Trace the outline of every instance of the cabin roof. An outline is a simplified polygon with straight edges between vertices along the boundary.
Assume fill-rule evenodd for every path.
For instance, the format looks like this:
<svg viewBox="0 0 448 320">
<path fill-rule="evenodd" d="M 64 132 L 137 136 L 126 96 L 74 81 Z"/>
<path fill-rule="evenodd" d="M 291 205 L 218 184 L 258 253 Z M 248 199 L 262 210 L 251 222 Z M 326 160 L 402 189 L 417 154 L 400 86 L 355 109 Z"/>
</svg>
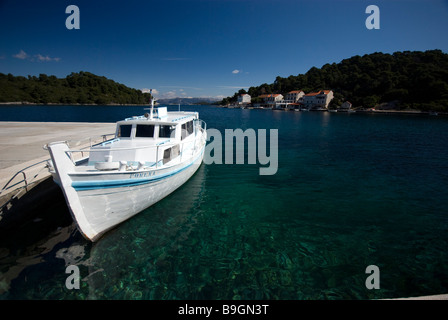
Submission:
<svg viewBox="0 0 448 320">
<path fill-rule="evenodd" d="M 169 112 L 164 116 L 160 117 L 154 112 L 153 119 L 149 120 L 149 112 L 145 115 L 131 117 L 124 120 L 116 122 L 121 125 L 124 124 L 143 124 L 166 125 L 170 125 L 187 122 L 197 118 L 197 112 L 187 112 L 179 111 L 177 112 Z"/>
</svg>

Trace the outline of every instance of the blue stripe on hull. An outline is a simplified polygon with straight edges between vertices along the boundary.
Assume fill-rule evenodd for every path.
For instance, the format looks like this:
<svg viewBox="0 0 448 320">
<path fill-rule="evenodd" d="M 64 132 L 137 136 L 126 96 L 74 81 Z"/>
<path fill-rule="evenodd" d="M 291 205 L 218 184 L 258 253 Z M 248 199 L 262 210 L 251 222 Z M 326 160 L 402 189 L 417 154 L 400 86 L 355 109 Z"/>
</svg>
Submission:
<svg viewBox="0 0 448 320">
<path fill-rule="evenodd" d="M 165 174 L 158 175 L 143 179 L 128 179 L 112 180 L 108 180 L 100 181 L 102 180 L 92 181 L 78 181 L 72 182 L 72 187 L 77 191 L 83 191 L 101 189 L 129 187 L 153 183 L 166 179 L 175 175 L 183 171 L 188 168 L 195 163 L 195 161 L 199 158 L 203 151 L 202 151 L 196 159 L 186 166 L 182 168 L 172 172 Z"/>
</svg>

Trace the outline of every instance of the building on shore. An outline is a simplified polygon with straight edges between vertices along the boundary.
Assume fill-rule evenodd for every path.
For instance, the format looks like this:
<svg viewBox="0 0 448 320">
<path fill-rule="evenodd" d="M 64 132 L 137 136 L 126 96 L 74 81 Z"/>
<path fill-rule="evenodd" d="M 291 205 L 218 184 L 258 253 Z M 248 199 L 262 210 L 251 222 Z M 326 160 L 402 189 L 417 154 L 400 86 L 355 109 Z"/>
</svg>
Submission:
<svg viewBox="0 0 448 320">
<path fill-rule="evenodd" d="M 284 102 L 287 103 L 297 103 L 301 101 L 301 98 L 306 94 L 301 90 L 295 90 L 287 93 L 284 97 Z"/>
<path fill-rule="evenodd" d="M 303 98 L 303 103 L 305 107 L 309 110 L 327 110 L 329 104 L 333 98 L 333 91 L 329 90 L 321 90 L 317 92 L 312 92 L 304 95 Z"/>
<path fill-rule="evenodd" d="M 238 97 L 237 103 L 239 106 L 243 106 L 247 105 L 251 103 L 251 96 L 248 94 L 240 94 Z"/>
<path fill-rule="evenodd" d="M 274 107 L 275 107 L 276 103 L 283 101 L 283 95 L 279 94 L 269 94 L 264 100 L 266 104 L 271 106 Z"/>
<path fill-rule="evenodd" d="M 256 104 L 260 107 L 267 108 L 275 108 L 277 104 L 283 101 L 283 95 L 279 94 L 263 94 L 265 95 L 261 95 L 257 98 L 262 99 L 263 99 L 263 103 L 261 104 Z"/>
<path fill-rule="evenodd" d="M 275 109 L 282 109 L 289 110 L 296 109 L 319 110 L 327 110 L 329 104 L 333 98 L 333 91 L 329 90 L 323 90 L 306 94 L 301 90 L 296 90 L 288 92 L 284 97 L 282 94 L 267 94 L 261 95 L 256 98 L 259 102 L 254 104 L 255 107 Z M 263 103 L 259 103 L 262 99 Z"/>
</svg>

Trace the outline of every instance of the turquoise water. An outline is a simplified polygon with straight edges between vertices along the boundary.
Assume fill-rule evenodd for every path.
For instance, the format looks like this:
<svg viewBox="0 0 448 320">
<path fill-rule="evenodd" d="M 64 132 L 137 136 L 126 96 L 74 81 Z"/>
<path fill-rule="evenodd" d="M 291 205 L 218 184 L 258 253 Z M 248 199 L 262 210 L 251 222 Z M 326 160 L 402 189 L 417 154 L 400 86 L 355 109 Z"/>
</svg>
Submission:
<svg viewBox="0 0 448 320">
<path fill-rule="evenodd" d="M 83 239 L 73 224 L 60 194 L 54 197 L 56 204 L 41 214 L 42 219 L 34 219 L 25 231 L 18 231 L 14 239 L 0 240 L 0 299 L 360 299 L 387 298 L 448 293 L 448 188 L 448 118 L 410 115 L 381 115 L 227 109 L 208 106 L 183 107 L 199 111 L 208 128 L 216 128 L 224 134 L 224 129 L 279 129 L 278 170 L 274 176 L 259 176 L 259 165 L 203 165 L 187 183 L 170 196 L 109 232 L 98 242 L 93 244 Z M 42 107 L 27 110 L 1 107 L 2 120 L 45 121 L 70 121 L 67 114 L 73 114 L 72 121 L 115 121 L 127 116 L 141 114 L 142 107 L 96 107 L 95 112 L 86 112 L 93 107 L 83 107 L 76 113 L 72 107 Z M 65 286 L 67 265 L 79 265 L 82 280 L 80 290 L 68 290 Z M 380 290 L 367 290 L 365 268 L 376 264 L 380 270 Z M 48 220 L 53 222 L 46 232 L 29 232 Z"/>
</svg>

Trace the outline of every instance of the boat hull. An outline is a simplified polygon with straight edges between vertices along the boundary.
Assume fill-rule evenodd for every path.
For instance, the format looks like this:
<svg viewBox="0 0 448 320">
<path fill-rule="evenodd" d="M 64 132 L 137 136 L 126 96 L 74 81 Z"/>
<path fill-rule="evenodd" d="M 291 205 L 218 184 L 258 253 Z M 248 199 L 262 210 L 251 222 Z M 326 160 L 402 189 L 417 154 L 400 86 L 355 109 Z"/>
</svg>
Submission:
<svg viewBox="0 0 448 320">
<path fill-rule="evenodd" d="M 57 144 L 49 148 L 55 168 L 58 183 L 62 189 L 71 213 L 81 233 L 89 240 L 96 241 L 107 231 L 145 209 L 151 206 L 170 194 L 181 186 L 195 173 L 202 163 L 205 146 L 200 149 L 188 160 L 172 167 L 159 170 L 141 172 L 137 171 L 112 174 L 92 175 L 85 175 L 70 174 L 71 160 L 65 155 L 68 148 L 65 144 Z"/>
</svg>

